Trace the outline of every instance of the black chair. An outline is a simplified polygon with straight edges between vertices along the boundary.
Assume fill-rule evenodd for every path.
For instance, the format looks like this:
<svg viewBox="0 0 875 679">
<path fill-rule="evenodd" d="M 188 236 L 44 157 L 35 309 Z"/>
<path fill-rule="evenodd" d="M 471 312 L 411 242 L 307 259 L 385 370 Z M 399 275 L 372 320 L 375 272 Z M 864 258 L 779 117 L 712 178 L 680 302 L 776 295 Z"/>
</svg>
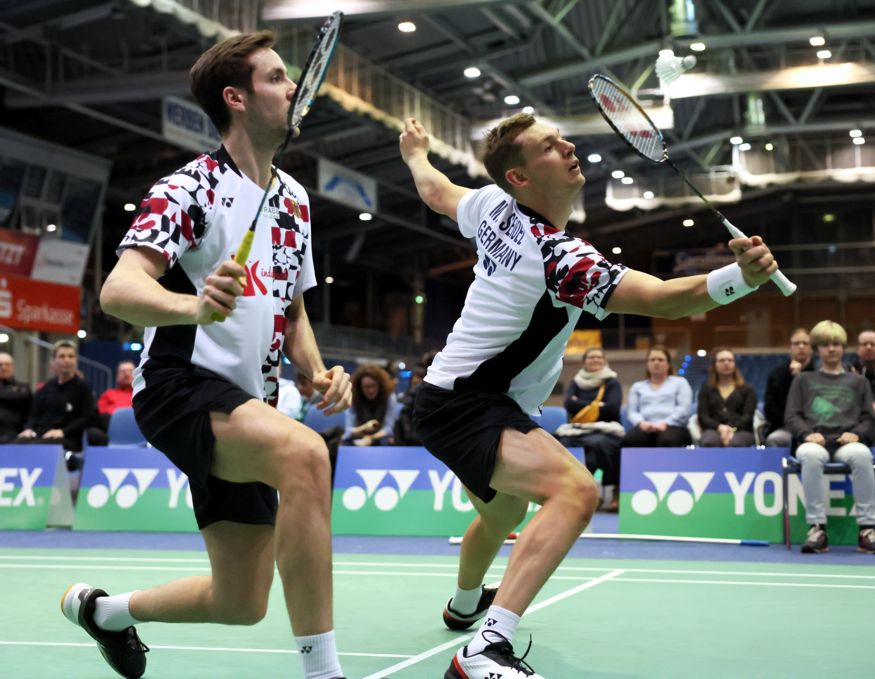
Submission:
<svg viewBox="0 0 875 679">
<path fill-rule="evenodd" d="M 789 505 L 788 478 L 790 474 L 799 474 L 801 471 L 801 463 L 797 458 L 791 455 L 787 455 L 782 460 L 782 485 L 783 507 L 783 525 L 784 541 L 787 549 L 791 550 L 790 530 L 789 521 Z M 850 466 L 844 462 L 831 462 L 826 463 L 824 469 L 824 473 L 830 475 L 847 475 L 851 474 Z"/>
</svg>

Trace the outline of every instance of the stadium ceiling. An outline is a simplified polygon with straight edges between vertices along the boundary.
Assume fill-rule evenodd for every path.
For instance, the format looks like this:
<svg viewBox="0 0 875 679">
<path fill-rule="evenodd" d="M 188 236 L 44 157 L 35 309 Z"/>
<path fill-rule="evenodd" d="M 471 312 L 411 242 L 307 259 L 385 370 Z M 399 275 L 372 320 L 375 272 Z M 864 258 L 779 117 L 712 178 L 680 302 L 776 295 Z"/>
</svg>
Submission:
<svg viewBox="0 0 875 679">
<path fill-rule="evenodd" d="M 434 162 L 456 182 L 477 187 L 486 181 L 471 151 L 489 122 L 527 106 L 555 123 L 576 143 L 588 180 L 579 223 L 572 228 L 604 249 L 622 244 L 625 258 L 638 266 L 653 250 L 652 230 L 702 208 L 695 205 L 665 203 L 660 209 L 619 212 L 606 206 L 606 192 L 617 169 L 640 181 L 663 182 L 661 171 L 631 157 L 624 145 L 597 120 L 585 86 L 590 75 L 601 71 L 632 89 L 644 103 L 667 111 L 673 121 L 666 132 L 674 161 L 699 174 L 715 166 L 730 174 L 738 152 L 729 141 L 732 136 L 792 149 L 809 167 L 829 167 L 824 148 L 850 144 L 848 129 L 875 129 L 875 0 L 337 0 L 331 3 L 302 0 L 7 0 L 0 5 L 0 114 L 4 127 L 113 160 L 114 166 L 105 212 L 104 242 L 108 253 L 130 221 L 120 205 L 138 201 L 154 180 L 187 161 L 193 152 L 170 143 L 161 132 L 162 97 L 188 97 L 187 70 L 201 51 L 225 35 L 265 27 L 279 32 L 278 50 L 290 64 L 299 63 L 322 16 L 337 8 L 347 13 L 331 95 L 320 98 L 283 164 L 313 193 L 317 257 L 334 273 L 353 264 L 392 275 L 465 277 L 474 251 L 449 222 L 423 209 L 397 151 L 398 124 L 405 112 L 429 119 L 445 143 Z M 379 204 L 374 220 L 359 222 L 358 211 L 319 194 L 317 159 L 326 159 L 377 180 Z M 773 211 L 776 195 L 800 190 L 797 184 L 742 188 L 740 203 L 723 207 L 729 218 L 753 225 Z M 652 72 L 655 57 L 662 48 L 698 56 L 697 67 L 679 80 L 669 99 Z M 659 243 L 666 248 L 711 243 L 724 237 L 714 223 L 708 230 L 663 228 Z M 860 199 L 872 191 L 864 184 L 840 184 L 827 177 L 803 191 Z M 416 31 L 400 33 L 400 21 L 414 22 Z M 814 37 L 824 38 L 821 47 L 809 44 Z M 480 75 L 465 77 L 468 68 L 476 68 Z"/>
</svg>

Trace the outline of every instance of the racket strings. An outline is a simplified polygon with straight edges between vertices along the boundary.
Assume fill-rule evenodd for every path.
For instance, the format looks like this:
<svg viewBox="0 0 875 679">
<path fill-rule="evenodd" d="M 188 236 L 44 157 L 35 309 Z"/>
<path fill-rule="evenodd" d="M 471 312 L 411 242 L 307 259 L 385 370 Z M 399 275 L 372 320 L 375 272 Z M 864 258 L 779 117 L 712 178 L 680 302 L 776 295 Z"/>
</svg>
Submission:
<svg viewBox="0 0 875 679">
<path fill-rule="evenodd" d="M 640 153 L 652 161 L 659 162 L 663 160 L 664 150 L 661 137 L 648 118 L 638 107 L 627 93 L 612 82 L 602 77 L 596 77 L 591 84 L 592 91 L 602 113 L 611 123 L 620 135 Z"/>
<path fill-rule="evenodd" d="M 297 87 L 291 108 L 289 112 L 289 128 L 296 127 L 307 114 L 315 99 L 333 55 L 340 32 L 340 18 L 332 16 L 320 35 L 319 40 L 305 66 Z"/>
</svg>

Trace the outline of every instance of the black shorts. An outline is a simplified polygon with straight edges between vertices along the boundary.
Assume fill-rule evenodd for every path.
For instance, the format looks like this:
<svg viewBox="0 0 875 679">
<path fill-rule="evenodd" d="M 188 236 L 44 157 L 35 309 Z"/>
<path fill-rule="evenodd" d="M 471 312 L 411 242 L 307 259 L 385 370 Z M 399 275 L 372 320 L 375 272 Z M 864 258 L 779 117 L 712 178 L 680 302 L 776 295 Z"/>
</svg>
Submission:
<svg viewBox="0 0 875 679">
<path fill-rule="evenodd" d="M 532 419 L 524 413 L 516 402 L 506 395 L 475 391 L 451 391 L 423 382 L 417 390 L 414 406 L 413 419 L 414 430 L 428 450 L 450 468 L 467 488 L 484 502 L 489 502 L 497 493 L 490 485 L 502 432 L 509 428 L 525 433 L 539 427 Z"/>
<path fill-rule="evenodd" d="M 278 505 L 277 491 L 264 483 L 236 483 L 223 480 L 210 474 L 215 442 L 209 412 L 230 413 L 239 406 L 255 397 L 216 373 L 199 367 L 183 364 L 178 366 L 146 369 L 145 376 L 147 386 L 134 397 L 133 406 L 137 423 L 148 441 L 188 476 L 197 524 L 202 529 L 215 522 L 224 520 L 247 524 L 274 524 Z"/>
</svg>

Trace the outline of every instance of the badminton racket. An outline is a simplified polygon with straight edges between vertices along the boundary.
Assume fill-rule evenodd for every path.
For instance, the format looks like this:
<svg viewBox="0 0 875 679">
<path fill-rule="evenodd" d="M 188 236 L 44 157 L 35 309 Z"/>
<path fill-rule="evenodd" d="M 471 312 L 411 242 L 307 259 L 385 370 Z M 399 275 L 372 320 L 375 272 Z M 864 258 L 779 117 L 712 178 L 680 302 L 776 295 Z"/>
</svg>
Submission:
<svg viewBox="0 0 875 679">
<path fill-rule="evenodd" d="M 245 266 L 251 249 L 258 221 L 265 202 L 276 179 L 275 167 L 282 157 L 290 141 L 299 129 L 303 119 L 309 112 L 324 78 L 335 51 L 343 20 L 343 13 L 337 10 L 325 20 L 317 34 L 316 39 L 303 68 L 290 104 L 287 117 L 287 133 L 273 156 L 270 181 L 265 189 L 254 217 L 235 254 L 235 261 Z M 212 318 L 220 323 L 225 317 L 217 313 Z"/>
<path fill-rule="evenodd" d="M 662 134 L 644 110 L 631 94 L 607 77 L 599 74 L 592 77 L 588 84 L 589 91 L 599 111 L 614 131 L 637 153 L 644 158 L 656 164 L 667 163 L 718 218 L 734 238 L 745 238 L 744 234 L 736 227 L 718 210 L 714 206 L 670 159 L 667 145 Z M 786 297 L 793 294 L 797 286 L 793 283 L 780 271 L 776 271 L 770 278 Z"/>
</svg>

